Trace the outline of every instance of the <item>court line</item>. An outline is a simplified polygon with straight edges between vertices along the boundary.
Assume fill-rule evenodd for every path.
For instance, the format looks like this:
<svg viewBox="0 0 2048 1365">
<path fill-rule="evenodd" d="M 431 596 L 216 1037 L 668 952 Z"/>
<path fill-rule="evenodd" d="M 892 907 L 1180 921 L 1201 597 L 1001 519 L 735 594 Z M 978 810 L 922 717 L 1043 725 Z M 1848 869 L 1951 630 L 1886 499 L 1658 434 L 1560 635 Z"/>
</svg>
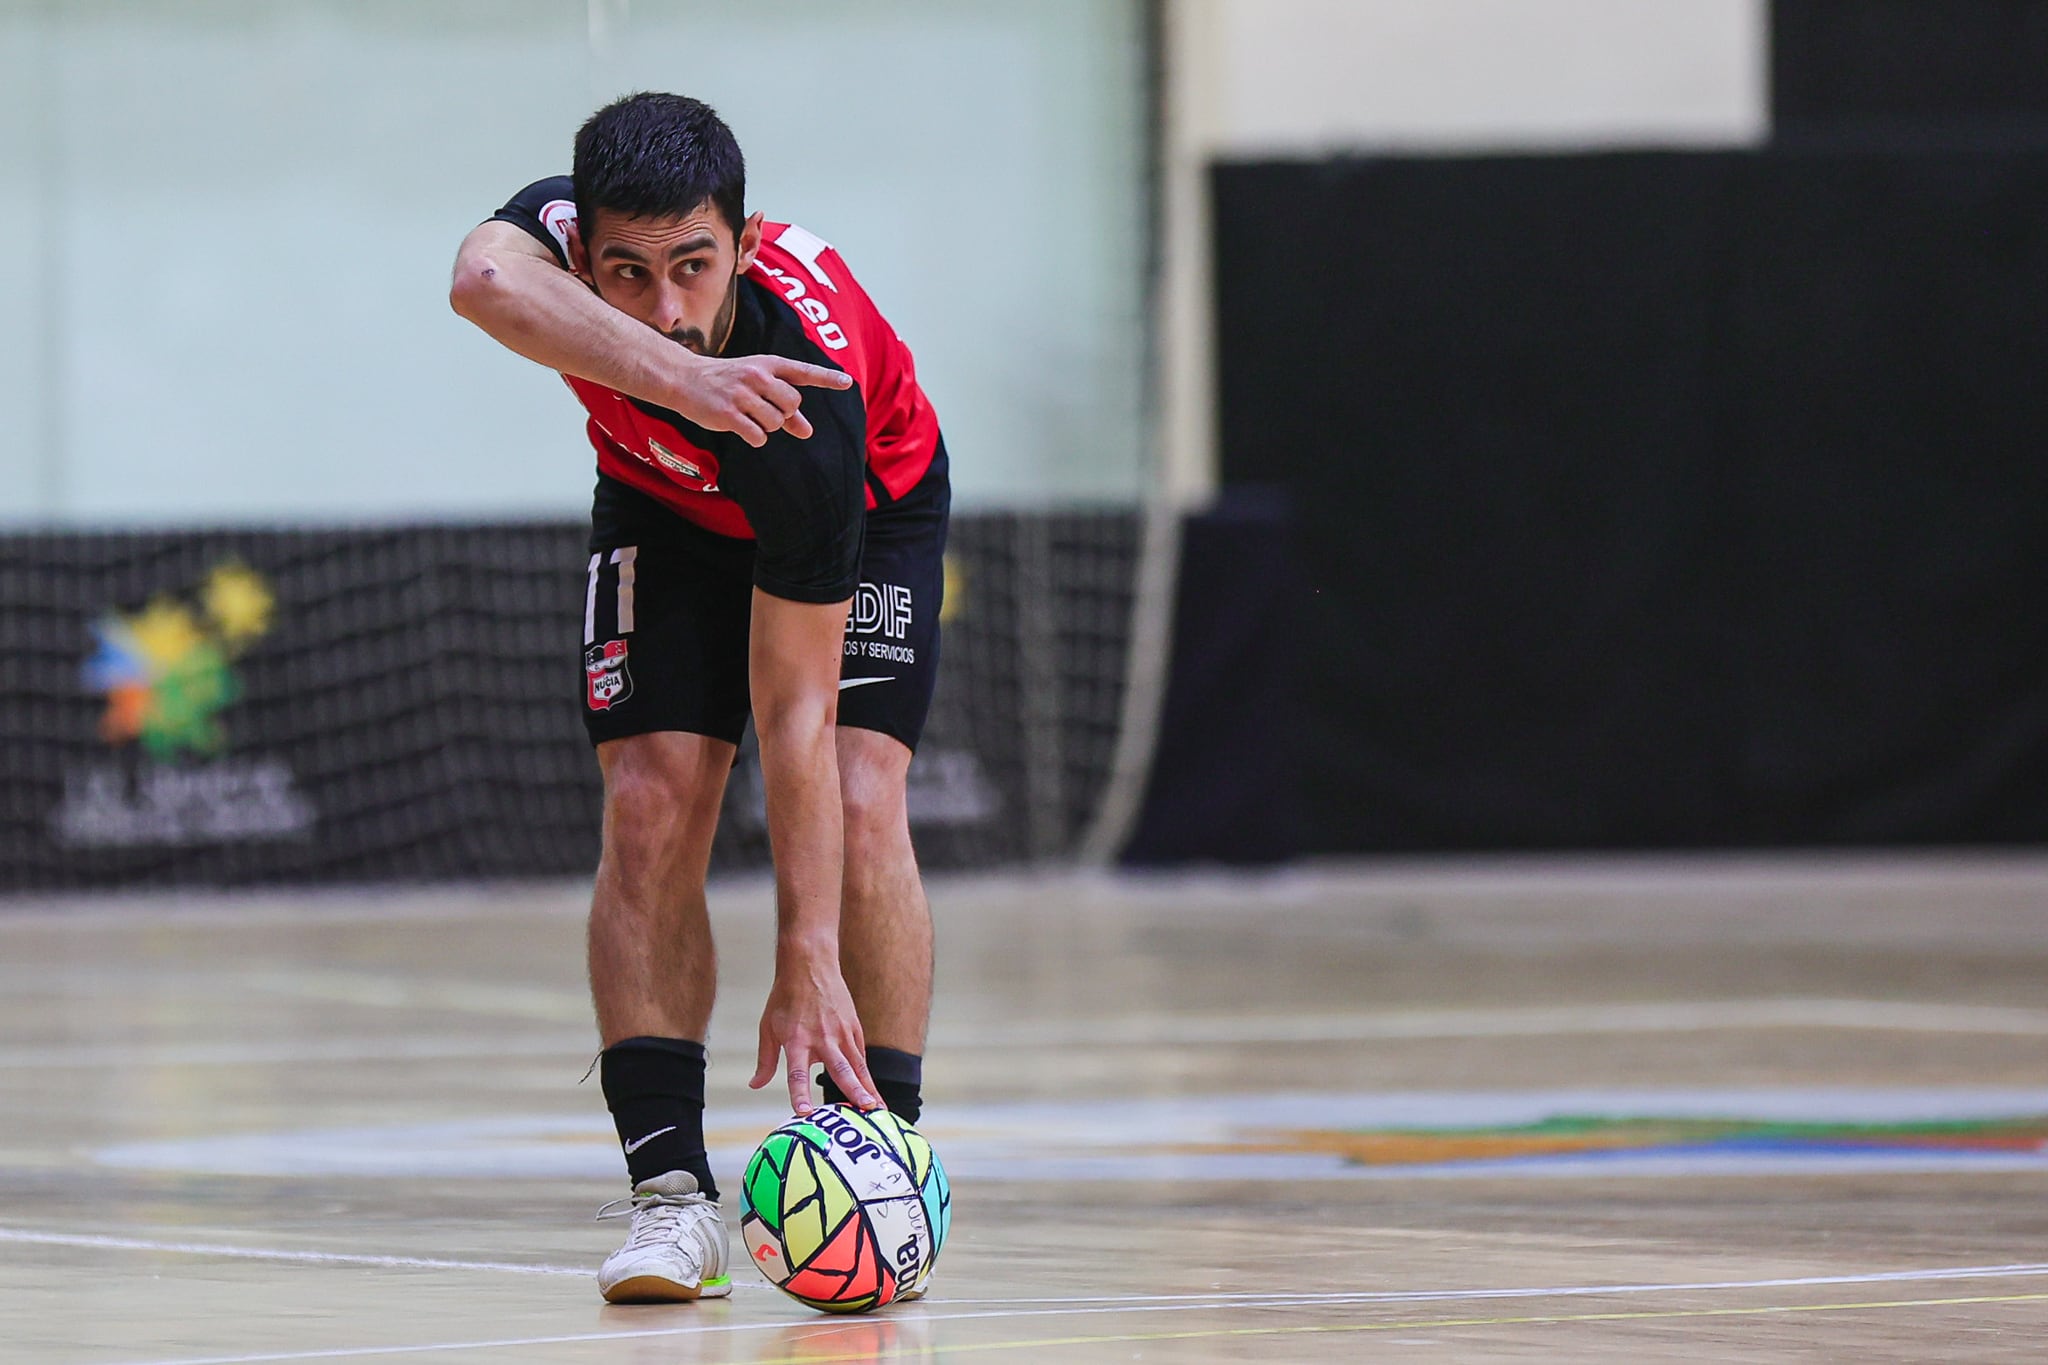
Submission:
<svg viewBox="0 0 2048 1365">
<path fill-rule="evenodd" d="M 930 1299 L 931 1307 L 1043 1307 L 1100 1305 L 1108 1308 L 1177 1305 L 1291 1306 L 1513 1299 L 1791 1288 L 2048 1276 L 2048 1262 L 1924 1268 L 1900 1271 L 1742 1280 L 1385 1291 L 1277 1291 L 979 1299 Z M 275 1261 L 286 1263 L 359 1265 L 377 1268 L 409 1268 L 586 1277 L 589 1267 L 392 1256 L 181 1242 L 0 1227 L 0 1242 Z M 743 1283 L 742 1288 L 767 1288 Z"/>
<path fill-rule="evenodd" d="M 1185 1302 L 1203 1304 L 1227 1301 L 1239 1306 L 1295 1306 L 1517 1299 L 1814 1287 L 2048 1276 L 2048 1263 L 2016 1263 L 2004 1265 L 1936 1268 L 1905 1271 L 1750 1280 L 1445 1290 L 1229 1293 L 985 1300 L 947 1299 L 932 1302 L 945 1305 L 1006 1304 L 1073 1304 L 1143 1302 L 1152 1303 Z"/>
<path fill-rule="evenodd" d="M 937 1025 L 948 1047 L 999 1049 L 1052 1046 L 1124 1047 L 1461 1039 L 1816 1028 L 1887 1032 L 2048 1037 L 2048 1011 L 2028 1008 L 1853 1000 L 1784 998 L 1485 1010 L 1425 1010 L 1353 1015 L 1144 1017 L 1011 1025 Z M 501 1041 L 464 1036 L 201 1042 L 169 1045 L 57 1044 L 0 1047 L 0 1069 L 241 1065 L 311 1061 L 362 1061 L 577 1054 L 593 1046 L 580 1034 Z M 374 989 L 358 994 L 356 1003 L 451 1004 L 444 991 L 394 995 L 380 1002 Z M 565 1020 L 573 1012 L 564 998 L 532 1013 Z M 579 998 L 573 1011 L 580 1019 L 589 1009 Z"/>
<path fill-rule="evenodd" d="M 588 992 L 478 980 L 412 976 L 404 973 L 297 967 L 288 969 L 264 970 L 241 975 L 237 982 L 248 989 L 294 999 L 315 999 L 370 1008 L 417 1011 L 426 1010 L 495 1016 L 525 1017 L 554 1023 L 587 1024 L 592 1016 Z"/>
<path fill-rule="evenodd" d="M 942 1348 L 949 1354 L 1081 1345 L 1236 1337 L 1376 1332 L 1476 1326 L 1497 1326 L 1747 1316 L 1775 1313 L 1841 1311 L 2048 1301 L 2048 1293 L 1806 1305 L 1745 1306 L 1722 1308 L 1464 1318 L 1355 1324 L 1312 1324 L 1096 1335 L 964 1344 Z M 205 1357 L 157 1358 L 123 1365 L 273 1365 L 277 1362 L 381 1357 L 475 1350 L 508 1350 L 532 1346 L 785 1330 L 802 1323 L 772 1321 L 533 1337 Z M 1037 1311 L 1018 1313 L 920 1314 L 923 1323 L 1027 1317 L 1241 1308 L 1244 1304 L 1202 1303 L 1183 1305 Z M 852 1355 L 780 1357 L 759 1365 L 826 1365 L 833 1361 L 874 1360 L 872 1350 Z"/>
<path fill-rule="evenodd" d="M 436 1011 L 499 1017 L 523 1017 L 552 1023 L 589 1024 L 592 1012 L 587 991 L 527 983 L 421 975 L 407 971 L 298 966 L 261 966 L 237 969 L 184 967 L 169 973 L 137 965 L 91 963 L 53 969 L 46 964 L 31 964 L 0 975 L 75 994 L 85 991 L 120 993 L 143 983 L 161 994 L 167 983 L 187 991 L 195 989 L 328 1002 L 377 1010 Z"/>
<path fill-rule="evenodd" d="M 166 1242 L 135 1238 L 47 1232 L 24 1229 L 0 1228 L 0 1243 L 7 1243 L 134 1251 L 294 1263 L 350 1265 L 370 1267 L 478 1271 L 527 1274 L 589 1276 L 590 1268 L 557 1266 L 247 1247 L 225 1244 Z"/>
<path fill-rule="evenodd" d="M 948 1046 L 993 1048 L 1055 1045 L 1152 1046 L 1172 1044 L 1294 1043 L 1545 1036 L 1646 1032 L 1677 1033 L 1735 1029 L 1831 1028 L 1866 1031 L 2001 1034 L 2048 1037 L 2048 1011 L 2031 1008 L 1823 998 L 1762 999 L 1489 1009 L 1420 1010 L 1348 1015 L 1137 1016 L 1105 1020 L 1065 1020 L 959 1027 L 940 1021 L 935 1029 Z"/>
<path fill-rule="evenodd" d="M 145 1045 L 95 1043 L 0 1047 L 0 1070 L 63 1069 L 81 1067 L 145 1069 L 154 1067 L 231 1066 L 325 1062 L 425 1061 L 522 1057 L 587 1056 L 598 1048 L 593 1034 L 507 1039 L 458 1035 L 397 1038 L 358 1037 L 275 1041 L 232 1041 Z"/>
<path fill-rule="evenodd" d="M 1820 1304 L 1767 1305 L 1703 1309 L 1382 1322 L 1359 1324 L 1300 1324 L 1283 1326 L 1200 1329 L 1167 1332 L 1107 1334 L 960 1344 L 938 1348 L 946 1355 L 1107 1344 L 1131 1344 L 1276 1336 L 1324 1335 L 1437 1330 L 1461 1328 L 1673 1320 L 1998 1304 L 2048 1301 L 2048 1293 L 2036 1294 Z M 879 1359 L 872 1351 L 835 1355 L 803 1354 L 764 1358 L 755 1365 L 831 1365 Z"/>
<path fill-rule="evenodd" d="M 731 1335 L 785 1330 L 829 1319 L 811 1315 L 804 1318 L 743 1323 L 713 1323 L 691 1326 L 512 1338 L 254 1354 L 145 1360 L 122 1365 L 264 1365 L 275 1362 L 383 1357 L 475 1350 L 505 1350 L 534 1346 L 707 1335 Z M 1240 1303 L 1217 1302 L 1190 1304 L 1136 1304 L 1084 1308 L 958 1313 L 920 1313 L 917 1320 L 922 1323 L 969 1321 L 1056 1316 L 1064 1317 L 1140 1313 L 1175 1313 L 1207 1308 L 1221 1310 L 1248 1306 Z"/>
<path fill-rule="evenodd" d="M 2010 1264 L 1751 1280 L 1401 1291 L 1228 1293 L 987 1300 L 928 1300 L 928 1310 L 988 1306 L 976 1312 L 927 1311 L 921 1319 L 932 1322 L 1210 1310 L 1360 1307 L 1387 1304 L 1772 1289 L 2048 1276 L 2048 1262 Z M 0 1241 L 323 1264 L 585 1276 L 588 1268 L 267 1249 L 0 1228 Z M 261 1362 L 358 1358 L 710 1333 L 780 1330 L 790 1323 L 767 1322 L 491 1340 L 155 1360 L 135 1365 L 257 1365 Z M 1104 1336 L 1105 1342 L 1154 1338 Z M 2048 1298 L 2048 1294 L 1985 1301 Z"/>
</svg>

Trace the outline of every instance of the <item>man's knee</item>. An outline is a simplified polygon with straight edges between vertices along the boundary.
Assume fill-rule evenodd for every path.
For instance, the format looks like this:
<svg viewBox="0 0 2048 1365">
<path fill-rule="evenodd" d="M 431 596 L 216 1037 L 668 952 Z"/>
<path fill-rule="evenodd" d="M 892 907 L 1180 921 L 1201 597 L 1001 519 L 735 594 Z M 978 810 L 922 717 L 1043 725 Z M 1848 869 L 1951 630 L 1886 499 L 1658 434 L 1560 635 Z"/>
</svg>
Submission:
<svg viewBox="0 0 2048 1365">
<path fill-rule="evenodd" d="M 604 852 L 628 873 L 653 870 L 692 856 L 701 842 L 707 855 L 722 787 L 722 771 L 711 773 L 702 757 L 656 741 L 658 735 L 620 741 L 620 751 L 605 756 Z"/>
<path fill-rule="evenodd" d="M 897 741 L 873 732 L 843 730 L 839 756 L 842 803 L 849 841 L 888 837 L 908 833 L 906 788 L 909 751 Z"/>
</svg>

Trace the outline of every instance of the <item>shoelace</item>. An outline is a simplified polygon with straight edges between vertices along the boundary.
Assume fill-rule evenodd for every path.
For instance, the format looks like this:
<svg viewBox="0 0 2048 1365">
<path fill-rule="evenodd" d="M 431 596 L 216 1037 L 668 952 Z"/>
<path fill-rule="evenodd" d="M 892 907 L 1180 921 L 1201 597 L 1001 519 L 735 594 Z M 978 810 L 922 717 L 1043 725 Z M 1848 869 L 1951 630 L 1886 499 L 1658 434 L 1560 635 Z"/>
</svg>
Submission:
<svg viewBox="0 0 2048 1365">
<path fill-rule="evenodd" d="M 595 1220 L 604 1221 L 632 1215 L 634 1219 L 626 1247 L 635 1248 L 658 1241 L 672 1239 L 680 1233 L 691 1212 L 710 1208 L 709 1202 L 700 1196 L 678 1198 L 656 1195 L 626 1197 L 608 1202 L 599 1209 Z"/>
</svg>

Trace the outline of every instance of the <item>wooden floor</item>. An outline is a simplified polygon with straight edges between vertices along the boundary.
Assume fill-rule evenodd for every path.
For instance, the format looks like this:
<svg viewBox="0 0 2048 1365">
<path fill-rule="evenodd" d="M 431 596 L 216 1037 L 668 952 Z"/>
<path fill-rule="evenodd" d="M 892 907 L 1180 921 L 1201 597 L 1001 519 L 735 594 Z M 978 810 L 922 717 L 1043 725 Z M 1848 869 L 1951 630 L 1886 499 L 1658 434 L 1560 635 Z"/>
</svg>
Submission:
<svg viewBox="0 0 2048 1365">
<path fill-rule="evenodd" d="M 299 1361 L 489 1362 L 1164 1361 L 2039 1361 L 2048 1349 L 2048 860 L 1405 863 L 1241 879 L 938 882 L 942 969 L 924 1124 L 956 1178 L 956 1222 L 928 1300 L 858 1320 L 821 1319 L 750 1276 L 728 1302 L 666 1308 L 606 1308 L 589 1276 L 621 1231 L 590 1219 L 623 1174 L 593 1080 L 577 886 L 0 904 L 0 1361 L 84 1365 Z M 715 895 L 729 985 L 713 1030 L 710 1128 L 729 1202 L 740 1161 L 778 1113 L 744 1088 L 768 959 L 769 897 L 752 882 Z"/>
</svg>

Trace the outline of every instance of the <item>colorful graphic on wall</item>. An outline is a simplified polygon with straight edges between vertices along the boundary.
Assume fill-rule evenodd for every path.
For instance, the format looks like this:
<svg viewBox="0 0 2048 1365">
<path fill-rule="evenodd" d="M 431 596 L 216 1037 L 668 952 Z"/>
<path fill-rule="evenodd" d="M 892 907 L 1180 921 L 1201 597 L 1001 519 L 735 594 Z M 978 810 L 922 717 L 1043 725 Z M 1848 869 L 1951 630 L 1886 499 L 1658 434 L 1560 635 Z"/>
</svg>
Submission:
<svg viewBox="0 0 2048 1365">
<path fill-rule="evenodd" d="M 185 754 L 212 755 L 226 744 L 219 713 L 241 694 L 232 661 L 269 630 L 275 599 L 261 575 L 232 560 L 215 567 L 199 590 L 197 607 L 173 596 L 158 596 L 133 615 L 111 611 L 92 627 L 99 646 L 83 668 L 86 687 L 108 698 L 99 732 L 112 745 L 139 740 L 151 757 L 166 761 Z"/>
<path fill-rule="evenodd" d="M 231 756 L 223 713 L 243 695 L 235 663 L 272 629 L 276 597 L 262 576 L 237 560 L 224 560 L 187 595 L 159 594 L 136 612 L 110 611 L 91 626 L 96 646 L 81 668 L 83 685 L 106 700 L 98 734 L 117 753 L 65 773 L 65 797 L 51 819 L 56 841 L 68 847 L 172 846 L 240 842 L 300 835 L 312 825 L 312 811 L 285 764 L 276 758 Z"/>
</svg>

